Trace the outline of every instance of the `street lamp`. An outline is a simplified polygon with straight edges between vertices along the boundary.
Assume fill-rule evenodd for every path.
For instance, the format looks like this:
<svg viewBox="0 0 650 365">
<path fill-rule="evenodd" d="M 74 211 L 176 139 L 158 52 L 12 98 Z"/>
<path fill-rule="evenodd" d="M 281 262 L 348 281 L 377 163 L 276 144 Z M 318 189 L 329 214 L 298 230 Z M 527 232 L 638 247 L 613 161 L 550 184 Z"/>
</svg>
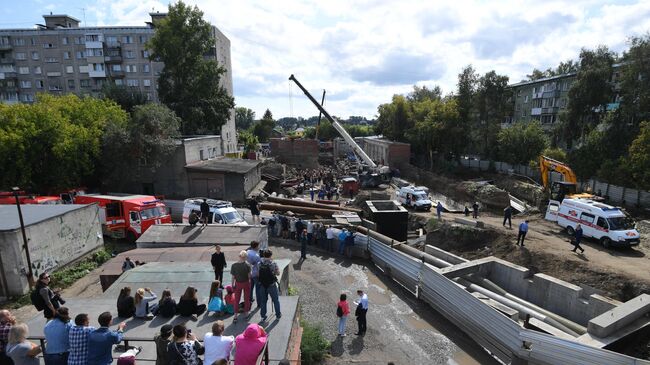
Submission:
<svg viewBox="0 0 650 365">
<path fill-rule="evenodd" d="M 19 198 L 19 187 L 11 187 L 16 201 L 16 206 L 17 206 L 22 235 L 24 244 L 23 247 L 25 251 L 28 268 L 27 273 L 30 290 L 34 285 L 33 274 L 31 262 L 30 253 L 28 245 L 28 241 L 26 235 L 24 222 L 21 209 Z"/>
</svg>

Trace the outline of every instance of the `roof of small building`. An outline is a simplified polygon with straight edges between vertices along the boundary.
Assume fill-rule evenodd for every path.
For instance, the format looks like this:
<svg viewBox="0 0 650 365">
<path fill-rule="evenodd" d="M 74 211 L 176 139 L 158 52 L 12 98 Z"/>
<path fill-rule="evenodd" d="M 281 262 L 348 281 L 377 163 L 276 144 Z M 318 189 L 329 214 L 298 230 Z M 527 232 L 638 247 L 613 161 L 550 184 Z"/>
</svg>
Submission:
<svg viewBox="0 0 650 365">
<path fill-rule="evenodd" d="M 89 205 L 77 204 L 43 205 L 32 204 L 22 204 L 21 209 L 25 227 L 30 226 L 43 221 L 59 216 L 63 215 L 69 212 L 87 207 Z M 11 231 L 20 229 L 20 224 L 17 207 L 13 205 L 0 205 L 0 231 Z"/>
<path fill-rule="evenodd" d="M 255 168 L 260 164 L 259 160 L 236 159 L 234 158 L 221 157 L 219 158 L 205 160 L 186 165 L 185 168 L 192 171 L 213 172 L 228 172 L 240 174 L 244 174 Z"/>
</svg>

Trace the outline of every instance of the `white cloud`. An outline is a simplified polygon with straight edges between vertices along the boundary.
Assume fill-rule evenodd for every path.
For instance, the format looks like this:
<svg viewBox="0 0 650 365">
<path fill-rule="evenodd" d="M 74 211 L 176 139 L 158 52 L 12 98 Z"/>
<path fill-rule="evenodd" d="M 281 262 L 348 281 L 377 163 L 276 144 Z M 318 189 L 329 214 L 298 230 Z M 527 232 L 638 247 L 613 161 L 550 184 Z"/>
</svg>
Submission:
<svg viewBox="0 0 650 365">
<path fill-rule="evenodd" d="M 325 1 L 307 0 L 241 1 L 187 0 L 204 11 L 206 18 L 230 38 L 236 104 L 254 109 L 259 116 L 269 107 L 276 117 L 289 115 L 293 104 L 293 116 L 313 116 L 318 112 L 294 85 L 291 103 L 288 76 L 293 73 L 318 98 L 323 88 L 329 93 L 326 105 L 331 114 L 374 116 L 379 104 L 389 102 L 392 94 L 409 92 L 412 84 L 439 84 L 445 93 L 454 91 L 457 75 L 464 66 L 471 63 L 481 73 L 493 70 L 508 75 L 512 82 L 520 81 L 533 67 L 544 69 L 555 66 L 561 61 L 577 57 L 581 47 L 592 48 L 604 43 L 619 52 L 623 50 L 628 36 L 645 34 L 650 28 L 650 0 L 627 0 L 614 3 L 601 0 L 547 1 L 519 0 L 485 1 L 456 0 L 452 2 L 437 0 L 432 1 L 336 0 Z M 167 1 L 145 0 L 101 0 L 86 4 L 87 19 L 98 24 L 143 25 L 151 10 L 166 11 Z"/>
</svg>

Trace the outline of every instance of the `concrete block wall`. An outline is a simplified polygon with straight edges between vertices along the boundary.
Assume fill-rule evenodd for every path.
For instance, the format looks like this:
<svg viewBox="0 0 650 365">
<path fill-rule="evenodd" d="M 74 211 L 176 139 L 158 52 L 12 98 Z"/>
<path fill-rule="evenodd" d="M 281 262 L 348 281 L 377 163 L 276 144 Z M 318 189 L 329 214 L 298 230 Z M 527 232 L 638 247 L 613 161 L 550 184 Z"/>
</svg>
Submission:
<svg viewBox="0 0 650 365">
<path fill-rule="evenodd" d="M 280 162 L 306 168 L 314 168 L 318 166 L 319 145 L 318 141 L 309 139 L 285 139 L 275 138 L 270 140 L 271 156 L 275 157 Z"/>
</svg>

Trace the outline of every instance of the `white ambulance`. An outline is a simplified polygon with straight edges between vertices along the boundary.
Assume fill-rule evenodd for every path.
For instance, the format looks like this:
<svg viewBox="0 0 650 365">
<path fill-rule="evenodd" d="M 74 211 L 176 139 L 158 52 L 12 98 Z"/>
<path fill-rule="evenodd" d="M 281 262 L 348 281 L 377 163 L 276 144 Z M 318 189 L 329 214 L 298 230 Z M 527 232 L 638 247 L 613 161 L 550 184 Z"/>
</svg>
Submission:
<svg viewBox="0 0 650 365">
<path fill-rule="evenodd" d="M 209 212 L 208 223 L 213 224 L 223 224 L 244 225 L 248 225 L 248 224 L 238 211 L 233 207 L 231 202 L 212 199 L 205 199 L 209 206 Z M 204 199 L 205 198 L 198 197 L 186 199 L 185 198 L 182 219 L 183 224 L 189 224 L 189 217 L 192 212 L 195 212 L 199 218 L 201 214 L 200 210 L 200 206 Z"/>
<path fill-rule="evenodd" d="M 557 222 L 557 224 L 564 228 L 569 235 L 573 235 L 577 224 L 581 225 L 584 237 L 591 237 L 597 239 L 605 247 L 617 246 L 626 247 L 634 246 L 640 244 L 640 235 L 636 228 L 634 220 L 625 212 L 619 208 L 589 199 L 574 199 L 566 198 L 560 204 L 556 201 L 550 201 L 545 218 L 548 220 Z"/>
<path fill-rule="evenodd" d="M 420 187 L 408 186 L 402 187 L 396 192 L 396 198 L 402 205 L 419 210 L 429 211 L 432 207 L 432 203 L 428 196 L 428 189 Z"/>
</svg>

